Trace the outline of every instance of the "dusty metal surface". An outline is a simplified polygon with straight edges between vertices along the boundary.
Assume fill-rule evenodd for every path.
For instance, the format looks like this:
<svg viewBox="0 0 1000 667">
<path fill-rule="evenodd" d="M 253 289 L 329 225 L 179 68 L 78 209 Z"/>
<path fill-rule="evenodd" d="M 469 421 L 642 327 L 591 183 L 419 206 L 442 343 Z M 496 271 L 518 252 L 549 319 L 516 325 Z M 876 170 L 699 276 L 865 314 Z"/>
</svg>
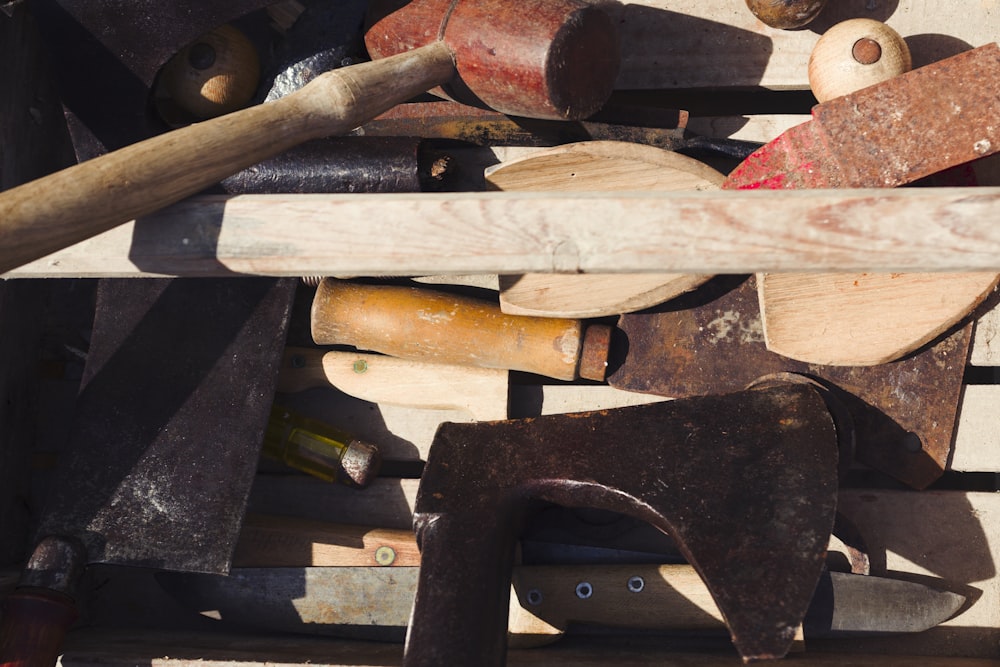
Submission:
<svg viewBox="0 0 1000 667">
<path fill-rule="evenodd" d="M 954 56 L 814 107 L 812 120 L 792 128 L 754 154 L 732 172 L 723 187 L 734 189 L 773 189 L 837 187 L 896 187 L 1000 151 L 1000 125 L 994 121 L 1000 116 L 1000 46 L 994 43 Z"/>
<path fill-rule="evenodd" d="M 70 449 L 60 466 L 38 535 L 65 535 L 78 538 L 86 546 L 90 561 L 209 572 L 227 572 L 258 459 L 282 352 L 295 280 L 236 278 L 232 279 L 144 279 L 104 280 L 99 288 L 95 324 L 78 400 Z"/>
<path fill-rule="evenodd" d="M 820 576 L 836 509 L 838 452 L 834 424 L 819 392 L 802 384 L 766 387 L 722 396 L 698 397 L 612 410 L 487 423 L 441 425 L 432 445 L 418 494 L 414 519 L 422 566 L 403 665 L 503 665 L 505 657 L 505 634 L 515 540 L 526 516 L 535 501 L 615 511 L 642 519 L 671 535 L 688 562 L 696 568 L 725 616 L 736 647 L 744 659 L 778 657 L 788 650 Z"/>
<path fill-rule="evenodd" d="M 849 412 L 854 425 L 856 459 L 916 488 L 924 488 L 938 478 L 946 467 L 951 448 L 964 369 L 971 338 L 971 323 L 912 355 L 893 363 L 866 367 L 819 366 L 791 360 L 766 350 L 764 341 L 755 283 L 752 277 L 735 286 L 720 279 L 659 309 L 621 316 L 618 326 L 623 335 L 613 350 L 613 368 L 609 369 L 609 385 L 630 391 L 677 397 L 736 391 L 769 374 L 791 372 L 813 378 L 828 386 Z"/>
</svg>

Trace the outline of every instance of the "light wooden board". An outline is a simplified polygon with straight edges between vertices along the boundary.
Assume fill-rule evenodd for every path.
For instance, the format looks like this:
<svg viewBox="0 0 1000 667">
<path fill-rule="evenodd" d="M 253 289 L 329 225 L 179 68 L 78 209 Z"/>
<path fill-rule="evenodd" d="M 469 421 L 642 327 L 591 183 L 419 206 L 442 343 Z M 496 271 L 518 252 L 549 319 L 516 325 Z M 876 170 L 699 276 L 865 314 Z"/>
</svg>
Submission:
<svg viewBox="0 0 1000 667">
<path fill-rule="evenodd" d="M 756 20 L 743 3 L 726 0 L 679 0 L 645 0 L 626 4 L 622 12 L 623 63 L 616 87 L 623 89 L 740 87 L 759 87 L 775 89 L 808 89 L 807 68 L 809 56 L 819 36 L 835 23 L 851 18 L 872 18 L 889 24 L 908 42 L 916 68 L 964 50 L 1000 39 L 1000 5 L 994 0 L 959 0 L 947 4 L 922 0 L 901 3 L 895 0 L 841 0 L 829 3 L 813 22 L 799 30 L 776 30 Z"/>
<path fill-rule="evenodd" d="M 1000 267 L 1000 227 L 992 223 L 1000 216 L 1000 187 L 980 187 L 971 192 L 969 188 L 926 188 L 694 193 L 489 193 L 353 195 L 253 195 L 193 198 L 7 273 L 5 277 L 116 276 L 167 274 L 195 276 L 239 273 L 284 276 L 315 275 L 418 275 L 474 273 L 605 272 L 749 273 L 763 271 L 937 272 L 997 271 Z"/>
<path fill-rule="evenodd" d="M 90 631 L 71 635 L 66 652 L 59 664 L 63 667 L 85 664 L 97 667 L 133 667 L 137 664 L 158 667 L 287 667 L 307 664 L 319 667 L 395 667 L 402 663 L 402 645 L 327 640 L 307 637 L 291 639 L 253 635 L 208 637 L 204 634 L 181 633 Z M 624 643 L 572 638 L 544 648 L 513 650 L 508 653 L 507 666 L 520 667 L 728 667 L 741 664 L 735 653 L 727 650 L 696 652 L 661 641 L 632 638 Z M 918 664 L 924 667 L 994 667 L 994 660 L 882 655 L 878 656 L 837 653 L 806 653 L 788 657 L 779 663 L 784 667 L 911 667 Z"/>
<path fill-rule="evenodd" d="M 691 157 L 653 147 L 613 141 L 594 141 L 575 143 L 544 150 L 488 168 L 485 173 L 486 182 L 492 190 L 525 192 L 552 191 L 567 192 L 610 191 L 718 191 L 726 176 Z M 703 284 L 710 276 L 698 274 L 645 274 L 561 275 L 546 273 L 499 276 L 501 311 L 512 314 L 575 318 L 599 317 L 641 310 L 661 303 Z"/>
</svg>

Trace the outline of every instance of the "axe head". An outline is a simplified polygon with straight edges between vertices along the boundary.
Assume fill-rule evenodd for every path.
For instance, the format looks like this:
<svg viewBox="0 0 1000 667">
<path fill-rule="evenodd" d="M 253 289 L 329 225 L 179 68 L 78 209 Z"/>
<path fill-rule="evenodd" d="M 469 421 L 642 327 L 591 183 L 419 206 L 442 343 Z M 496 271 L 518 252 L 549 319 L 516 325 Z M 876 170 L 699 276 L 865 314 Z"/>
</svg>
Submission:
<svg viewBox="0 0 1000 667">
<path fill-rule="evenodd" d="M 722 396 L 706 396 L 611 410 L 498 422 L 441 425 L 432 445 L 416 501 L 415 526 L 423 562 L 403 665 L 503 664 L 512 559 L 519 527 L 534 499 L 566 506 L 605 509 L 643 519 L 673 537 L 682 553 L 701 575 L 728 624 L 735 645 L 744 660 L 781 657 L 788 651 L 821 574 L 836 511 L 838 439 L 834 421 L 822 395 L 812 385 L 780 383 Z"/>
</svg>

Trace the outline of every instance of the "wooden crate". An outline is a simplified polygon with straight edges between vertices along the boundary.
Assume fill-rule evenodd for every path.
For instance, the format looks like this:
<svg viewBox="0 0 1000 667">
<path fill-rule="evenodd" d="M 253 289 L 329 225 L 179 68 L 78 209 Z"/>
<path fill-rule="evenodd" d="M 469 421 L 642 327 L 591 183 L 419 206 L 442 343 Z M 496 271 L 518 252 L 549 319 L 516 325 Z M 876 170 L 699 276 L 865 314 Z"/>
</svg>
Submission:
<svg viewBox="0 0 1000 667">
<path fill-rule="evenodd" d="M 981 189 L 948 189 L 669 194 L 531 194 L 243 196 L 194 198 L 13 271 L 0 286 L 0 379 L 5 397 L 0 455 L 0 563 L 11 572 L 24 555 L 52 443 L 63 437 L 75 387 L 70 363 L 56 376 L 40 374 L 34 362 L 51 332 L 76 334 L 87 307 L 69 316 L 63 309 L 102 276 L 177 275 L 396 275 L 555 272 L 668 271 L 729 274 L 800 270 L 941 271 L 1000 270 L 1000 169 L 995 159 L 980 164 Z M 986 665 L 1000 660 L 1000 433 L 994 408 L 1000 389 L 994 368 L 1000 364 L 1000 310 L 978 320 L 950 470 L 940 488 L 918 492 L 876 483 L 843 489 L 839 507 L 875 542 L 873 572 L 921 581 L 940 577 L 974 601 L 951 621 L 918 636 L 813 643 L 785 664 L 892 665 Z M 1000 5 L 992 0 L 943 3 L 843 0 L 803 31 L 775 31 L 760 24 L 735 0 L 682 1 L 644 0 L 625 5 L 621 18 L 628 48 L 618 87 L 682 106 L 688 98 L 699 105 L 688 127 L 707 135 L 766 141 L 807 117 L 805 63 L 819 33 L 840 19 L 863 15 L 885 20 L 907 38 L 918 66 L 1000 38 Z M 144 572 L 107 577 L 84 626 L 72 632 L 62 664 L 251 665 L 257 664 L 398 665 L 402 647 L 358 642 L 231 635 L 191 630 L 178 608 L 151 587 Z M 0 83 L 13 94 L 0 98 L 4 189 L 67 163 L 56 100 L 44 77 L 34 77 L 44 56 L 23 5 L 11 2 L 0 18 Z M 408 529 L 418 479 L 384 477 L 363 493 L 264 469 L 254 483 L 251 510 Z M 368 404 L 328 388 L 296 395 L 295 406 L 383 443 L 391 457 L 423 458 L 438 422 L 469 419 L 468 414 Z M 696 654 L 664 640 L 569 637 L 548 648 L 511 653 L 510 665 L 685 665 L 738 664 L 734 653 Z M 542 393 L 542 412 L 574 411 L 651 400 L 605 387 L 554 384 L 513 387 L 512 398 Z M 763 99 L 766 113 L 752 113 Z M 754 109 L 738 106 L 752 98 Z"/>
</svg>

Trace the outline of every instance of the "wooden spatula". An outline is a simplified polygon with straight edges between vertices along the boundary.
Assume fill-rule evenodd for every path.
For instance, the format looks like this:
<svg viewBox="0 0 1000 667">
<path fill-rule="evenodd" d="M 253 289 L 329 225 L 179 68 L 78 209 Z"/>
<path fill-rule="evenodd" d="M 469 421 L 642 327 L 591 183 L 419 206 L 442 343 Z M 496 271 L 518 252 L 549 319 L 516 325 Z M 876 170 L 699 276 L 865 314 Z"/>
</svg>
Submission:
<svg viewBox="0 0 1000 667">
<path fill-rule="evenodd" d="M 846 188 L 896 187 L 961 165 L 1000 150 L 1000 126 L 991 120 L 1000 116 L 1000 47 L 992 43 L 819 104 L 813 110 L 813 119 L 788 131 L 752 155 L 731 173 L 722 187 L 729 189 Z M 899 359 L 935 338 L 969 313 L 997 285 L 997 273 L 936 274 L 856 274 L 758 275 L 759 294 L 766 346 L 771 351 L 806 363 L 855 366 L 875 365 Z M 878 39 L 877 34 L 865 34 L 858 38 Z M 843 44 L 853 47 L 857 40 L 845 39 Z"/>
<path fill-rule="evenodd" d="M 612 141 L 593 141 L 563 145 L 489 168 L 485 175 L 488 186 L 498 190 L 521 191 L 681 191 L 718 189 L 725 178 L 722 174 L 697 160 L 652 146 Z M 501 275 L 499 279 L 501 311 L 512 314 L 570 318 L 596 317 L 636 311 L 664 302 L 705 282 L 710 276 L 704 275 L 641 273 L 637 274 L 549 274 Z"/>
</svg>

